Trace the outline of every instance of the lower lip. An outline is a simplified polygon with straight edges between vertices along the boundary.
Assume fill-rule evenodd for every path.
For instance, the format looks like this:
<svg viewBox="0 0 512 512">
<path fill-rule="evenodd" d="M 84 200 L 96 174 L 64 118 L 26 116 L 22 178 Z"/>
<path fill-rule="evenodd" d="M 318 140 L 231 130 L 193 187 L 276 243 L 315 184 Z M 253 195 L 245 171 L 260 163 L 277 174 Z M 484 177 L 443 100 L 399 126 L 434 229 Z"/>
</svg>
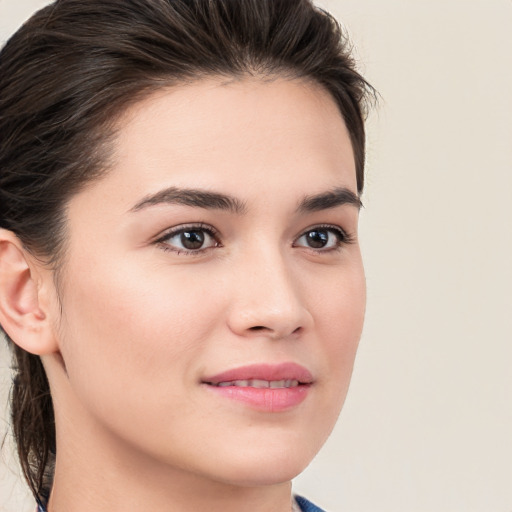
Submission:
<svg viewBox="0 0 512 512">
<path fill-rule="evenodd" d="M 254 409 L 265 412 L 280 412 L 292 409 L 297 406 L 305 400 L 311 385 L 300 385 L 295 387 L 285 388 L 261 388 L 230 386 L 222 387 L 205 384 L 211 391 L 226 398 L 243 403 Z"/>
</svg>

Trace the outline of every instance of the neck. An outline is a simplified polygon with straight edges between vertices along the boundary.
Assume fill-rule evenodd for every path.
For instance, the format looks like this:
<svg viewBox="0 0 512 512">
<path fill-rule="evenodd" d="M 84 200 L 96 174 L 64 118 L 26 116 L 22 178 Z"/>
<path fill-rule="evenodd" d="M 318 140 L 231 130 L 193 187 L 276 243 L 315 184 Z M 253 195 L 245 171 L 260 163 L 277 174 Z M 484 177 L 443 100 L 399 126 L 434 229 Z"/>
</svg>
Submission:
<svg viewBox="0 0 512 512">
<path fill-rule="evenodd" d="M 115 511 L 132 512 L 152 512 L 156 510 L 164 510 L 168 512 L 196 512 L 201 509 L 213 512 L 290 512 L 292 508 L 291 485 L 285 485 L 261 488 L 238 488 L 233 486 L 207 485 L 196 482 L 194 486 L 190 481 L 181 487 L 170 478 L 166 486 L 158 485 L 146 478 L 142 477 L 140 473 L 135 473 L 139 478 L 121 480 L 110 477 L 99 483 L 98 479 L 76 478 L 62 478 L 57 475 L 48 506 L 48 512 L 111 512 Z M 127 489 L 127 483 L 134 485 Z M 179 482 L 183 483 L 184 479 L 180 477 Z"/>
</svg>

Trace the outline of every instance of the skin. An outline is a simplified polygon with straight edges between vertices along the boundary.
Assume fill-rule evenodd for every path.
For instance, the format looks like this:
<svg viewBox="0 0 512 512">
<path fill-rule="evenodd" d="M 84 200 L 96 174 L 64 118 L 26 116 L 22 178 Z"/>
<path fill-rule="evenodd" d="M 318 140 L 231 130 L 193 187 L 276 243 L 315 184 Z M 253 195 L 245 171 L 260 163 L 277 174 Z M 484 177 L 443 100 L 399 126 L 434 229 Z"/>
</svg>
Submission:
<svg viewBox="0 0 512 512">
<path fill-rule="evenodd" d="M 250 78 L 227 83 L 212 79 L 161 91 L 131 108 L 120 122 L 112 170 L 69 200 L 67 211 L 68 244 L 57 291 L 50 271 L 30 260 L 13 238 L 3 244 L 4 259 L 23 253 L 35 284 L 24 293 L 24 311 L 32 311 L 32 325 L 45 324 L 19 340 L 29 340 L 31 352 L 42 354 L 55 403 L 58 453 L 54 487 L 49 506 L 50 512 L 230 511 L 290 512 L 291 480 L 307 466 L 333 429 L 346 395 L 363 322 L 365 303 L 365 281 L 357 235 L 358 207 L 351 203 L 314 211 L 296 211 L 304 197 L 342 187 L 356 194 L 355 166 L 349 136 L 336 104 L 320 86 L 296 80 Z M 302 404 L 282 412 L 264 412 L 215 394 L 200 383 L 203 377 L 253 363 L 294 362 L 306 367 L 315 378 Z M 242 207 L 240 212 L 161 202 L 133 210 L 145 198 L 169 187 L 206 190 L 234 196 Z M 201 224 L 217 231 L 199 251 L 180 252 L 180 237 L 161 239 L 172 228 Z M 304 234 L 326 223 L 327 248 L 311 248 Z M 343 230 L 352 241 L 347 244 L 334 228 Z"/>
</svg>

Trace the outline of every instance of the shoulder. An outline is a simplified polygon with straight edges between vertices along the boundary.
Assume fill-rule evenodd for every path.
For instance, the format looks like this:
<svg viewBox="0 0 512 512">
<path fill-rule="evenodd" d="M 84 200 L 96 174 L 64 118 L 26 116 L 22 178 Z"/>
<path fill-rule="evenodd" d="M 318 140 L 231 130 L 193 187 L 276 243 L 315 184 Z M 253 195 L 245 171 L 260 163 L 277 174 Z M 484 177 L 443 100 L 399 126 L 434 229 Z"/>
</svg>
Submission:
<svg viewBox="0 0 512 512">
<path fill-rule="evenodd" d="M 299 507 L 299 511 L 302 512 L 324 512 L 323 510 L 306 499 L 300 496 L 295 495 L 295 499 Z"/>
</svg>

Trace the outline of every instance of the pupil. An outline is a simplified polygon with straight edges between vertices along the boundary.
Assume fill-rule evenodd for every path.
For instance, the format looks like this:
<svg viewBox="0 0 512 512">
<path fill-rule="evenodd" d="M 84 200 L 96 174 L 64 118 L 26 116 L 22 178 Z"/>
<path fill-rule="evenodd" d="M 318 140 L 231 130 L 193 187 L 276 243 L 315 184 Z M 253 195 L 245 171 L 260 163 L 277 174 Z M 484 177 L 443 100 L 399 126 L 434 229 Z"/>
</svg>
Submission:
<svg viewBox="0 0 512 512">
<path fill-rule="evenodd" d="M 327 231 L 323 230 L 315 230 L 309 232 L 307 236 L 308 244 L 313 248 L 322 248 L 327 244 L 328 240 L 328 235 Z"/>
<path fill-rule="evenodd" d="M 181 242 L 183 246 L 187 249 L 199 249 L 204 243 L 204 233 L 197 231 L 190 231 L 181 233 Z"/>
</svg>

